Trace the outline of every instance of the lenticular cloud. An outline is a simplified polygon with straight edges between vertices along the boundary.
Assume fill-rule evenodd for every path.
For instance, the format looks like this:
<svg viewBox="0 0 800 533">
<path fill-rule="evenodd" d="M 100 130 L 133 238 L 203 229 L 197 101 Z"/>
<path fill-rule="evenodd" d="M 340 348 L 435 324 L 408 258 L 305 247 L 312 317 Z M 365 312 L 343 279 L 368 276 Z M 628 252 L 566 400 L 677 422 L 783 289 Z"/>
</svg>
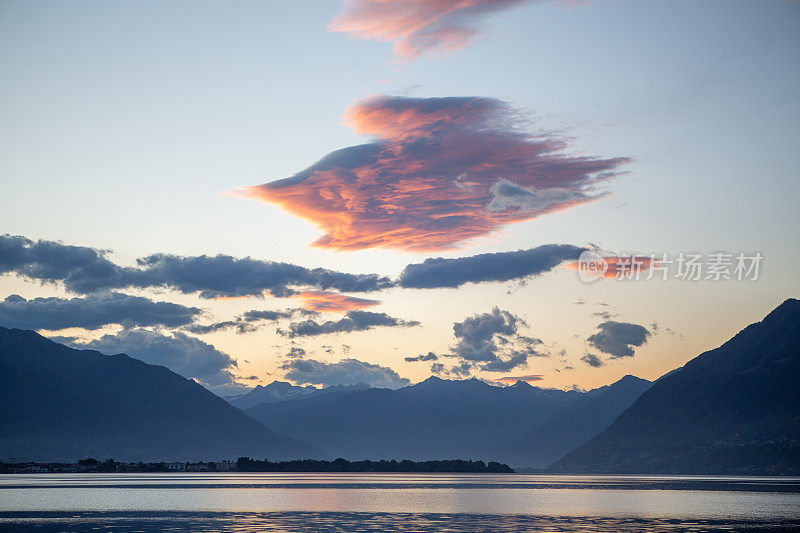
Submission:
<svg viewBox="0 0 800 533">
<path fill-rule="evenodd" d="M 453 50 L 463 48 L 478 32 L 478 25 L 483 17 L 521 3 L 526 0 L 349 0 L 343 13 L 333 21 L 329 28 L 332 31 L 345 32 L 359 38 L 393 42 L 395 55 L 403 61 L 409 61 L 430 50 Z"/>
<path fill-rule="evenodd" d="M 344 120 L 355 132 L 373 137 L 372 142 L 334 151 L 304 170 L 288 178 L 238 190 L 242 195 L 279 205 L 291 213 L 313 223 L 325 233 L 313 245 L 338 250 L 354 250 L 378 247 L 422 252 L 452 248 L 465 240 L 488 234 L 509 223 L 531 219 L 597 199 L 605 194 L 597 188 L 614 175 L 628 159 L 623 157 L 606 159 L 566 154 L 568 143 L 561 137 L 531 134 L 519 113 L 499 99 L 475 97 L 415 98 L 379 96 L 363 100 L 347 109 Z"/>
</svg>

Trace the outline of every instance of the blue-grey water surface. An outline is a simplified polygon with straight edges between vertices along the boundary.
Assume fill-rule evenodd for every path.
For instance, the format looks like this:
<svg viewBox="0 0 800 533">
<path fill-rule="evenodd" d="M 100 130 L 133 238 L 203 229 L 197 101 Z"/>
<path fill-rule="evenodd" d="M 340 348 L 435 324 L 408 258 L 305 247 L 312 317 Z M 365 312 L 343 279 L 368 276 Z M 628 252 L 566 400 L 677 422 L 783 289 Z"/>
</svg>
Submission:
<svg viewBox="0 0 800 533">
<path fill-rule="evenodd" d="M 71 531 L 324 531 L 396 531 L 400 532 L 477 531 L 695 531 L 800 529 L 800 478 L 685 476 L 570 476 L 514 474 L 350 474 L 173 473 L 167 474 L 21 474 L 0 476 L 0 530 Z"/>
</svg>

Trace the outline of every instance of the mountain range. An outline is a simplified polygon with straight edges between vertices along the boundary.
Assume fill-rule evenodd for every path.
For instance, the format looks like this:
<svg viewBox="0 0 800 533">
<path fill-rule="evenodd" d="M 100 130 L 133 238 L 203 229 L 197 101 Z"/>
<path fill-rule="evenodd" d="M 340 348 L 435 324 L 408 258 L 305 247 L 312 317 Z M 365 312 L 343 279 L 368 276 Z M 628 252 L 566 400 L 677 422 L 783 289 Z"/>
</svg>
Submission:
<svg viewBox="0 0 800 533">
<path fill-rule="evenodd" d="M 228 399 L 230 404 L 240 409 L 244 410 L 263 403 L 276 403 L 299 398 L 307 398 L 339 391 L 345 392 L 363 390 L 371 387 L 366 383 L 362 382 L 351 385 L 333 385 L 321 389 L 311 385 L 299 386 L 286 382 L 276 380 L 265 386 L 258 385 L 243 395 Z"/>
<path fill-rule="evenodd" d="M 277 459 L 324 457 L 323 453 L 309 445 L 272 431 L 193 381 L 183 378 L 164 367 L 147 364 L 123 354 L 105 355 L 95 351 L 72 349 L 49 340 L 34 332 L 0 327 L 0 456 L 1 460 L 72 461 L 83 457 L 110 458 L 126 461 L 166 461 L 235 459 L 240 456 L 267 457 Z"/>
<path fill-rule="evenodd" d="M 435 377 L 397 390 L 369 388 L 366 384 L 321 388 L 274 382 L 226 402 L 198 384 L 161 367 L 124 356 L 67 348 L 30 331 L 0 328 L 0 460 L 73 461 L 81 457 L 112 458 L 124 461 L 165 461 L 234 459 L 243 456 L 273 460 L 332 457 L 356 460 L 373 459 L 477 459 L 567 473 L 752 474 L 800 474 L 800 301 L 791 299 L 717 348 L 704 353 L 652 383 L 629 375 L 612 384 L 588 391 L 546 389 L 520 381 L 509 387 L 493 386 L 477 379 L 448 380 Z"/>
<path fill-rule="evenodd" d="M 399 459 L 424 460 L 446 457 L 492 460 L 523 466 L 543 467 L 603 429 L 649 385 L 648 381 L 629 376 L 611 385 L 587 392 L 539 388 L 522 381 L 508 387 L 493 386 L 477 379 L 451 380 L 431 377 L 420 383 L 396 390 L 372 389 L 357 391 L 337 391 L 276 403 L 263 403 L 245 410 L 249 415 L 275 430 L 313 444 L 333 456 L 349 459 Z M 540 427 L 552 428 L 547 446 L 540 449 L 530 443 L 541 437 Z"/>
</svg>

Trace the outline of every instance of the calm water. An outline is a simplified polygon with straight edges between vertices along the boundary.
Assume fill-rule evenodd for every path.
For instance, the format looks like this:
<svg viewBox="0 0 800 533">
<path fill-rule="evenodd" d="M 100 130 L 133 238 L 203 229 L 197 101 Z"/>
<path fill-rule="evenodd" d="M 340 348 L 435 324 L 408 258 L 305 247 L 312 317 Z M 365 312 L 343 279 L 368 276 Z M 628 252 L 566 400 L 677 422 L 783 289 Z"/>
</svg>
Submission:
<svg viewBox="0 0 800 533">
<path fill-rule="evenodd" d="M 0 530 L 73 531 L 109 530 L 114 531 L 398 531 L 406 532 L 471 531 L 687 531 L 800 529 L 800 478 L 604 476 L 425 474 L 40 474 L 0 476 Z"/>
</svg>

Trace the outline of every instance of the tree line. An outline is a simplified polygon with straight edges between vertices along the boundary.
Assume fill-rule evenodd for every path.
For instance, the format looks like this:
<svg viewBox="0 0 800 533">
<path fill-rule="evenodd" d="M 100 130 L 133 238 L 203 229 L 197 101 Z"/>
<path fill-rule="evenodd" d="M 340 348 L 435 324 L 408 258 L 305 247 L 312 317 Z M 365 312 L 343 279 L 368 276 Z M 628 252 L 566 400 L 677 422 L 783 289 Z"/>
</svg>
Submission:
<svg viewBox="0 0 800 533">
<path fill-rule="evenodd" d="M 236 470 L 240 472 L 362 472 L 451 473 L 515 473 L 508 465 L 492 461 L 487 464 L 480 460 L 476 461 L 459 459 L 449 460 L 411 461 L 412 460 L 349 461 L 341 458 L 331 461 L 306 459 L 300 460 L 273 462 L 266 460 L 256 460 L 241 456 L 236 463 Z"/>
</svg>

